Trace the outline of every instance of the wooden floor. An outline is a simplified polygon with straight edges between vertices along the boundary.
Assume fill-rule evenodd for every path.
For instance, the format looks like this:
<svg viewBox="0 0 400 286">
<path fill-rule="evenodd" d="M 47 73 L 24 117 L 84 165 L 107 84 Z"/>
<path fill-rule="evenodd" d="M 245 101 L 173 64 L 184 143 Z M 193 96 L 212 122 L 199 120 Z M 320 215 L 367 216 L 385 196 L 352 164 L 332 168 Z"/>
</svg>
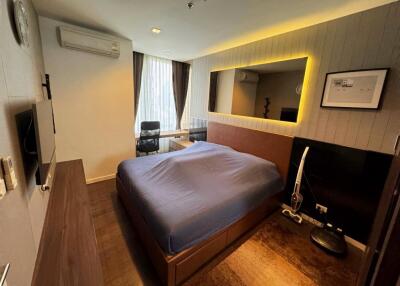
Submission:
<svg viewBox="0 0 400 286">
<path fill-rule="evenodd" d="M 350 285 L 354 285 L 360 259 L 360 253 L 351 247 L 348 256 L 344 259 L 335 258 L 326 254 L 310 242 L 309 233 L 312 226 L 308 224 L 297 225 L 287 219 L 277 212 L 265 220 L 257 232 L 246 242 L 219 264 L 208 272 L 198 274 L 185 283 L 185 286 L 194 285 L 234 285 Z M 115 180 L 110 180 L 100 183 L 92 184 L 88 186 L 97 240 L 99 254 L 101 260 L 105 285 L 112 286 L 127 285 L 160 285 L 154 270 L 140 242 L 116 193 Z"/>
</svg>

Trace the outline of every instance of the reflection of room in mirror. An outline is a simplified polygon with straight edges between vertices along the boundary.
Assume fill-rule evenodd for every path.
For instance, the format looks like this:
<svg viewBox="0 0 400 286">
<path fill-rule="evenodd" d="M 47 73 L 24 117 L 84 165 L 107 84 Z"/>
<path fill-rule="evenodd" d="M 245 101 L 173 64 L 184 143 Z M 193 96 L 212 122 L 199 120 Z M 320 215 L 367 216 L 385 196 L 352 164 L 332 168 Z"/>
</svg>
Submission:
<svg viewBox="0 0 400 286">
<path fill-rule="evenodd" d="M 237 115 L 294 122 L 296 122 L 300 101 L 302 87 L 306 65 L 307 58 L 297 59 L 227 70 L 212 72 L 210 78 L 210 88 L 209 111 Z"/>
<path fill-rule="evenodd" d="M 304 75 L 304 71 L 288 71 L 286 72 L 282 72 L 262 74 L 258 83 L 256 103 L 256 110 L 255 117 L 263 117 L 264 110 L 262 105 L 265 97 L 268 97 L 271 103 L 267 117 L 268 118 L 277 119 L 281 119 L 282 116 L 285 117 L 281 120 L 284 120 L 288 114 L 281 110 L 287 111 L 292 109 L 293 115 L 291 118 L 296 118 L 300 100 L 300 96 L 296 94 L 296 89 L 299 83 L 303 81 Z"/>
</svg>

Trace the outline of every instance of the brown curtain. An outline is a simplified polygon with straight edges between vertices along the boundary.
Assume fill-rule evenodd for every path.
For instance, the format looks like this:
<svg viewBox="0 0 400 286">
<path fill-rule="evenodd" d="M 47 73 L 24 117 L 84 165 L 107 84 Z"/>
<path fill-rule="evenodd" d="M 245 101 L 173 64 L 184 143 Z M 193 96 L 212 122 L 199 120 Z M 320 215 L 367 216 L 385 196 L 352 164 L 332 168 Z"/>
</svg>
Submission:
<svg viewBox="0 0 400 286">
<path fill-rule="evenodd" d="M 177 129 L 181 129 L 181 121 L 185 105 L 188 88 L 189 77 L 190 69 L 190 65 L 186 63 L 172 61 L 173 92 L 174 92 L 175 105 L 177 121 Z"/>
<path fill-rule="evenodd" d="M 211 72 L 210 77 L 210 81 L 209 100 L 209 111 L 211 112 L 215 112 L 216 105 L 217 91 L 218 73 L 219 72 Z"/>
<path fill-rule="evenodd" d="M 143 60 L 144 56 L 142 53 L 134 52 L 133 53 L 133 70 L 134 76 L 133 74 L 134 88 L 134 106 L 135 120 L 137 119 L 136 118 L 139 102 L 142 74 L 143 64 Z"/>
</svg>

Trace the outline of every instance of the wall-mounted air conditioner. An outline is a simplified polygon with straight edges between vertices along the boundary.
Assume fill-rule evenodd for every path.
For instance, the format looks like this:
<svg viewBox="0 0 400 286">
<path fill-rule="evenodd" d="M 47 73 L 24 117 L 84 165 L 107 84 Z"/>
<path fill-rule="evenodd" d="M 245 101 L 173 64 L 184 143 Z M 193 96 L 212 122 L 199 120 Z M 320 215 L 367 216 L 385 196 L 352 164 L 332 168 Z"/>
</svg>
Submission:
<svg viewBox="0 0 400 286">
<path fill-rule="evenodd" d="M 238 76 L 239 74 L 239 80 L 240 82 L 253 83 L 258 83 L 259 79 L 259 77 L 258 73 L 246 71 L 240 70 Z"/>
<path fill-rule="evenodd" d="M 96 32 L 75 28 L 68 27 L 64 26 L 60 26 L 59 29 L 60 43 L 61 47 L 82 51 L 110 57 L 117 58 L 120 56 L 120 43 L 112 38 L 107 38 L 107 36 Z"/>
</svg>

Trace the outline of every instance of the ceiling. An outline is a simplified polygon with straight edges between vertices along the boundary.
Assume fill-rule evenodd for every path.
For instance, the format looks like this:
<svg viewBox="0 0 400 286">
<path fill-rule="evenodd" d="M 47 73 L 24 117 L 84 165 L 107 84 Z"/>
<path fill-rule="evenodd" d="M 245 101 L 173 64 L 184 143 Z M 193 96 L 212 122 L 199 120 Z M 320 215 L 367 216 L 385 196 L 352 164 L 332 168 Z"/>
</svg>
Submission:
<svg viewBox="0 0 400 286">
<path fill-rule="evenodd" d="M 40 15 L 76 24 L 121 36 L 132 40 L 134 50 L 157 56 L 178 60 L 188 60 L 212 53 L 311 25 L 323 22 L 389 3 L 396 0 L 228 0 L 196 0 L 194 6 L 190 11 L 187 7 L 188 0 L 33 0 L 35 7 Z M 159 27 L 162 31 L 157 35 L 151 32 L 152 27 Z"/>
</svg>

